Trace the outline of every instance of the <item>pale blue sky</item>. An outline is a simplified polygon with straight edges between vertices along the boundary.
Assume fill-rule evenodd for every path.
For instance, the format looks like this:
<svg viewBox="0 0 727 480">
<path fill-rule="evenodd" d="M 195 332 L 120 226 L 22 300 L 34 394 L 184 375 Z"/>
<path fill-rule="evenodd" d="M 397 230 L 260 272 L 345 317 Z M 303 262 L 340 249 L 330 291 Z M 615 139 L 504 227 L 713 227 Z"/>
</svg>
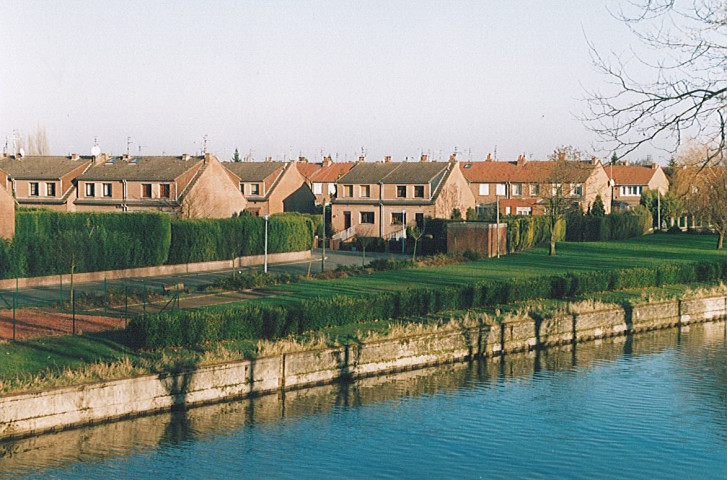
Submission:
<svg viewBox="0 0 727 480">
<path fill-rule="evenodd" d="M 573 115 L 582 110 L 583 85 L 591 87 L 602 81 L 591 66 L 585 35 L 605 50 L 625 50 L 630 40 L 624 27 L 607 12 L 620 2 L 600 0 L 462 1 L 153 1 L 56 1 L 0 0 L 0 135 L 11 138 L 15 129 L 23 133 L 45 127 L 53 154 L 89 153 L 95 137 L 106 153 L 124 154 L 129 135 L 132 153 L 153 154 L 195 153 L 201 150 L 202 136 L 208 134 L 208 150 L 227 160 L 236 147 L 259 160 L 266 156 L 281 158 L 302 155 L 318 161 L 321 150 L 342 160 L 355 158 L 364 146 L 370 161 L 392 155 L 396 161 L 426 153 L 445 160 L 456 146 L 462 158 L 482 159 L 496 148 L 498 159 L 514 159 L 521 153 L 542 160 L 558 145 L 569 144 L 591 151 L 595 138 Z"/>
</svg>

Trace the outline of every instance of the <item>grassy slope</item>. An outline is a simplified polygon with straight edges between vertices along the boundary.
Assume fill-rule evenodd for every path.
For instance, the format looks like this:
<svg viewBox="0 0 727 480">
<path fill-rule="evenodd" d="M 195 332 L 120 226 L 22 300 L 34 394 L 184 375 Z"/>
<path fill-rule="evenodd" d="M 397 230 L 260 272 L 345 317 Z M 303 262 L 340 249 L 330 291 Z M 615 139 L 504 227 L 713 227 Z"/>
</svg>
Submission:
<svg viewBox="0 0 727 480">
<path fill-rule="evenodd" d="M 374 290 L 402 289 L 417 285 L 440 286 L 465 283 L 485 279 L 501 279 L 542 275 L 552 275 L 572 271 L 586 271 L 716 259 L 727 257 L 727 251 L 715 251 L 713 236 L 655 235 L 625 241 L 601 243 L 559 243 L 557 257 L 548 257 L 546 249 L 542 248 L 509 256 L 464 264 L 379 273 L 330 281 L 304 281 L 282 287 L 275 287 L 276 291 L 285 291 L 281 295 L 254 301 L 280 304 L 313 296 L 343 294 L 353 295 Z M 75 367 L 92 361 L 111 361 L 124 357 L 141 360 L 149 354 L 131 352 L 111 333 L 100 335 L 85 335 L 78 337 L 56 337 L 24 342 L 0 344 L 0 381 L 24 375 L 32 375 L 49 367 L 54 368 Z M 251 346 L 247 344 L 239 348 L 250 350 Z M 211 349 L 202 346 L 200 350 Z M 191 351 L 190 355 L 200 354 Z"/>
</svg>

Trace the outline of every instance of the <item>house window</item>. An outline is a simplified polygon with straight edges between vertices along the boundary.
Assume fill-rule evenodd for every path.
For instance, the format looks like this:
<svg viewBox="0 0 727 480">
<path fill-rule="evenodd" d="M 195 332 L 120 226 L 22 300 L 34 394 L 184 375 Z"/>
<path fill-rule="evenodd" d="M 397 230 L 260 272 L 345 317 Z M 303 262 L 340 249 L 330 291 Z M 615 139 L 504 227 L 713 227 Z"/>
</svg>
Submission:
<svg viewBox="0 0 727 480">
<path fill-rule="evenodd" d="M 112 195 L 112 184 L 110 183 L 103 183 L 103 191 L 102 193 L 104 197 L 111 197 Z"/>
<path fill-rule="evenodd" d="M 38 196 L 39 194 L 39 186 L 38 182 L 30 182 L 30 196 Z"/>
<path fill-rule="evenodd" d="M 531 197 L 534 197 L 539 196 L 540 192 L 540 185 L 538 184 L 532 184 L 530 185 L 529 186 L 529 193 Z"/>
<path fill-rule="evenodd" d="M 487 196 L 490 194 L 489 191 L 489 184 L 479 184 L 479 195 L 483 196 Z"/>
<path fill-rule="evenodd" d="M 641 186 L 633 185 L 624 185 L 626 186 L 621 186 L 621 196 L 640 196 L 642 191 L 642 187 Z"/>
<path fill-rule="evenodd" d="M 394 225 L 402 225 L 404 220 L 404 213 L 402 212 L 392 212 L 391 217 L 391 224 Z"/>
<path fill-rule="evenodd" d="M 522 184 L 516 183 L 518 184 L 512 184 L 511 187 L 511 192 L 512 196 L 521 196 L 522 194 Z"/>
<path fill-rule="evenodd" d="M 499 196 L 505 196 L 506 194 L 506 185 L 503 183 L 498 183 L 496 186 L 496 195 Z"/>
<path fill-rule="evenodd" d="M 322 183 L 313 183 L 313 193 L 316 194 L 322 194 Z"/>
<path fill-rule="evenodd" d="M 555 196 L 562 194 L 562 185 L 558 183 L 559 184 L 552 184 L 552 195 Z"/>
<path fill-rule="evenodd" d="M 519 215 L 532 215 L 532 208 L 530 207 L 516 207 L 516 214 Z"/>
<path fill-rule="evenodd" d="M 416 213 L 415 216 L 416 225 L 421 229 L 425 228 L 424 227 L 424 214 L 422 213 Z"/>
<path fill-rule="evenodd" d="M 353 197 L 353 185 L 344 185 L 343 196 L 349 198 Z"/>
<path fill-rule="evenodd" d="M 363 224 L 373 224 L 374 222 L 374 212 L 361 212 L 360 215 L 360 223 Z"/>
<path fill-rule="evenodd" d="M 240 183 L 239 188 L 240 186 L 240 191 L 244 196 L 245 192 L 245 187 L 244 183 Z"/>
<path fill-rule="evenodd" d="M 510 215 L 511 213 L 511 207 L 509 206 L 508 205 L 505 209 L 505 213 L 506 215 Z"/>
<path fill-rule="evenodd" d="M 141 185 L 142 191 L 142 197 L 145 198 L 151 198 L 152 196 L 152 185 L 150 184 L 143 184 Z"/>
<path fill-rule="evenodd" d="M 260 195 L 260 184 L 256 183 L 252 184 L 251 185 L 251 195 Z"/>
<path fill-rule="evenodd" d="M 160 197 L 163 198 L 170 198 L 170 184 L 160 184 Z"/>
<path fill-rule="evenodd" d="M 370 197 L 370 185 L 361 185 L 360 188 L 360 197 L 364 197 L 366 198 Z"/>
<path fill-rule="evenodd" d="M 422 185 L 417 185 L 415 186 L 414 187 L 414 197 L 417 198 L 424 198 L 424 186 Z"/>
<path fill-rule="evenodd" d="M 54 183 L 46 183 L 46 196 L 53 197 L 57 196 L 56 195 L 56 184 Z"/>
<path fill-rule="evenodd" d="M 88 197 L 95 197 L 95 184 L 93 183 L 86 183 L 85 186 L 85 196 Z"/>
<path fill-rule="evenodd" d="M 406 198 L 407 194 L 407 189 L 405 185 L 400 185 L 398 186 L 397 187 L 397 198 Z"/>
<path fill-rule="evenodd" d="M 570 189 L 570 195 L 573 196 L 581 196 L 582 194 L 582 184 L 571 184 Z"/>
</svg>

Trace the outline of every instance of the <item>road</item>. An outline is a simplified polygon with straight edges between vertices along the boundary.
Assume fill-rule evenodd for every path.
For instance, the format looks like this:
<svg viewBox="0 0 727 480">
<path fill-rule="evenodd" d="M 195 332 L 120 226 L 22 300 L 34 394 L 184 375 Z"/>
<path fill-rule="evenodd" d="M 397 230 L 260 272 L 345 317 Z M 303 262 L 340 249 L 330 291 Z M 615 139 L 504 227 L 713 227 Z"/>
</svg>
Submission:
<svg viewBox="0 0 727 480">
<path fill-rule="evenodd" d="M 217 279 L 230 275 L 230 269 L 217 271 L 147 277 L 137 277 L 124 279 L 108 280 L 106 288 L 103 281 L 79 283 L 75 285 L 76 292 L 103 294 L 104 288 L 110 289 L 123 289 L 125 285 L 131 288 L 138 288 L 161 289 L 161 285 L 181 283 L 194 295 L 198 287 L 212 283 Z M 57 302 L 62 296 L 64 301 L 68 301 L 70 296 L 69 285 L 65 283 L 63 285 L 23 288 L 18 291 L 17 307 L 32 306 Z M 269 264 L 268 271 L 272 273 L 281 273 L 285 272 L 293 274 L 306 275 L 310 269 L 311 274 L 322 272 L 321 249 L 315 249 L 311 261 Z M 361 265 L 362 257 L 360 252 L 332 251 L 326 249 L 325 262 L 326 271 L 335 269 L 340 265 Z M 366 253 L 366 262 L 376 258 L 391 258 L 397 260 L 411 257 L 407 255 L 388 253 Z M 14 290 L 0 290 L 0 308 L 11 308 Z M 263 265 L 239 268 L 238 271 L 248 272 L 255 270 L 262 270 Z"/>
</svg>

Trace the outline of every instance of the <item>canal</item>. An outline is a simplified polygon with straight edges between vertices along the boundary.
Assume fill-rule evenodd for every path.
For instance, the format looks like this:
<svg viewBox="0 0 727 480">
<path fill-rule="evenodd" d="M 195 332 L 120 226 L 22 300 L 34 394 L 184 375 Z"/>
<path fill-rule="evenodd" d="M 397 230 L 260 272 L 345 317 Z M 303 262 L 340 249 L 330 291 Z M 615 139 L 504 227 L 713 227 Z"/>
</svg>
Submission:
<svg viewBox="0 0 727 480">
<path fill-rule="evenodd" d="M 255 478 L 723 478 L 727 477 L 727 351 L 725 323 L 717 322 L 568 347 L 364 379 L 352 383 L 318 387 L 22 439 L 0 444 L 0 478 L 202 478 L 206 479 Z"/>
</svg>

